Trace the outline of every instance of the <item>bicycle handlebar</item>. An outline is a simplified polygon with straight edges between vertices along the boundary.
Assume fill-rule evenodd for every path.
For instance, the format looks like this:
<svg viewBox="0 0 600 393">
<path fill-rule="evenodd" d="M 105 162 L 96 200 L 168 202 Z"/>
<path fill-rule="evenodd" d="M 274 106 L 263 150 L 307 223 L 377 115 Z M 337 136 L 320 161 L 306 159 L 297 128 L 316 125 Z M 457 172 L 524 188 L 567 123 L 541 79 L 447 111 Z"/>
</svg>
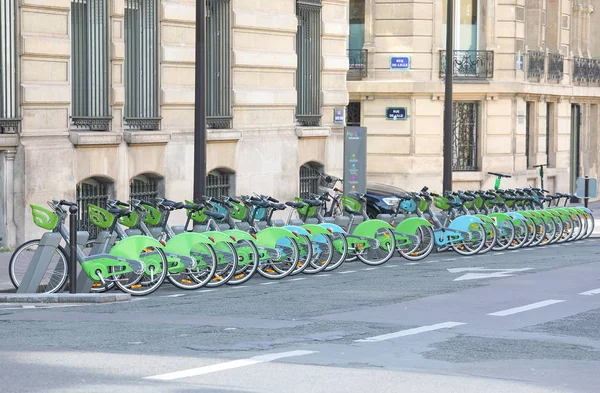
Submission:
<svg viewBox="0 0 600 393">
<path fill-rule="evenodd" d="M 488 174 L 493 175 L 499 177 L 510 178 L 513 176 L 498 173 L 492 172 L 488 172 Z"/>
</svg>

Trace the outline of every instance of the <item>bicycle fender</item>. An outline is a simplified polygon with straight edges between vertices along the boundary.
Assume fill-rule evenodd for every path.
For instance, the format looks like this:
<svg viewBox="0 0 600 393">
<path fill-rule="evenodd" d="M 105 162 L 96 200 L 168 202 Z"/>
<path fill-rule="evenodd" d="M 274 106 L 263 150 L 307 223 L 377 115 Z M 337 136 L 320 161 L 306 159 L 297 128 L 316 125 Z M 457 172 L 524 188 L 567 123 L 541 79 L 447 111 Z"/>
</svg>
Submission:
<svg viewBox="0 0 600 393">
<path fill-rule="evenodd" d="M 451 221 L 447 228 L 458 230 L 464 232 L 468 232 L 471 225 L 476 223 L 483 224 L 483 221 L 479 218 L 475 216 L 471 215 L 463 215 L 465 216 L 460 216 Z"/>
<path fill-rule="evenodd" d="M 417 230 L 421 226 L 427 226 L 432 227 L 432 224 L 428 220 L 418 217 L 410 217 L 402 221 L 396 226 L 395 231 L 405 234 L 415 235 Z"/>
<path fill-rule="evenodd" d="M 357 226 L 352 233 L 352 235 L 374 238 L 377 231 L 382 228 L 387 228 L 392 230 L 393 233 L 394 229 L 390 224 L 385 221 L 376 219 L 364 221 Z"/>
<path fill-rule="evenodd" d="M 321 223 L 317 225 L 326 229 L 332 233 L 341 233 L 345 235 L 348 233 L 340 226 L 332 223 Z"/>
</svg>

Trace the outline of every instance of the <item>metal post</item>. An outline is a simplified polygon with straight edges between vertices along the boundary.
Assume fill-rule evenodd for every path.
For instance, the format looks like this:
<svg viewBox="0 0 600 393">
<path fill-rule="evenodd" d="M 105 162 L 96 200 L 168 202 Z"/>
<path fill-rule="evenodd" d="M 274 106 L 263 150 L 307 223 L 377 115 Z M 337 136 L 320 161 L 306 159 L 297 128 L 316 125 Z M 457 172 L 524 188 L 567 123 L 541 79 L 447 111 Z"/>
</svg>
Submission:
<svg viewBox="0 0 600 393">
<path fill-rule="evenodd" d="M 78 220 L 77 214 L 78 208 L 73 205 L 69 207 L 70 219 L 70 235 L 69 239 L 70 243 L 69 254 L 69 294 L 76 294 L 77 292 L 76 288 L 77 278 L 77 242 Z"/>
<path fill-rule="evenodd" d="M 444 121 L 443 150 L 443 191 L 452 191 L 452 143 L 453 103 L 453 38 L 454 0 L 447 0 L 447 11 L 446 54 L 445 85 Z"/>
<path fill-rule="evenodd" d="M 588 208 L 589 192 L 589 176 L 586 175 L 584 179 L 584 205 L 587 209 Z"/>
<path fill-rule="evenodd" d="M 207 133 L 206 110 L 206 21 L 205 14 L 206 0 L 196 0 L 196 44 L 195 67 L 195 122 L 194 145 L 194 200 L 198 199 L 205 193 L 206 171 L 206 147 Z"/>
</svg>

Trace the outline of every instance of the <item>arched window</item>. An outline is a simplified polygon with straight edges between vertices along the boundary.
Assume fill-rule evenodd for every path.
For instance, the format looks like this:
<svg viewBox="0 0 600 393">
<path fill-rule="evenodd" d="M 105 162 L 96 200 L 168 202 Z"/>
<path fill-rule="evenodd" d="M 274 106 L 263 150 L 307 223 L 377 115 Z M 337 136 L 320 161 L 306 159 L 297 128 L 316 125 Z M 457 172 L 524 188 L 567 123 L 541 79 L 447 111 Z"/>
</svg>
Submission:
<svg viewBox="0 0 600 393">
<path fill-rule="evenodd" d="M 206 180 L 206 195 L 212 197 L 233 196 L 235 189 L 234 185 L 235 177 L 235 173 L 227 168 L 218 168 L 208 173 Z"/>
<path fill-rule="evenodd" d="M 308 162 L 301 166 L 299 172 L 299 196 L 302 198 L 309 198 L 311 194 L 318 194 L 318 188 L 320 180 L 320 174 L 323 170 L 323 166 L 316 162 Z"/>
<path fill-rule="evenodd" d="M 108 200 L 112 198 L 114 193 L 112 180 L 104 177 L 91 177 L 78 182 L 76 189 L 76 201 L 78 206 L 79 224 L 79 230 L 88 231 L 90 235 L 90 239 L 95 239 L 99 230 L 99 228 L 89 222 L 88 207 L 89 204 L 93 204 L 103 208 L 106 208 Z"/>
<path fill-rule="evenodd" d="M 145 200 L 149 202 L 154 202 L 154 199 L 160 196 L 164 195 L 164 178 L 158 175 L 146 173 L 137 176 L 131 179 L 130 184 L 130 200 L 132 199 Z"/>
</svg>

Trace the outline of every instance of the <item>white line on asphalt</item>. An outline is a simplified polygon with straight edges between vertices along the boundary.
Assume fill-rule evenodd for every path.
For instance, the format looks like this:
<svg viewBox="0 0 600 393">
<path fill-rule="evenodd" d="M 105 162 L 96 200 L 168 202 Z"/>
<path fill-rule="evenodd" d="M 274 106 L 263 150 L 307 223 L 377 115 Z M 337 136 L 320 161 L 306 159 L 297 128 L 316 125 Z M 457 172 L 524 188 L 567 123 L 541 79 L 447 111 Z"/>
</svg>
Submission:
<svg viewBox="0 0 600 393">
<path fill-rule="evenodd" d="M 204 289 L 206 290 L 201 290 L 197 292 L 204 293 L 209 292 L 216 291 L 216 289 Z"/>
<path fill-rule="evenodd" d="M 600 294 L 600 288 L 596 289 L 595 289 L 580 293 L 578 294 L 581 295 L 588 295 L 588 296 Z"/>
<path fill-rule="evenodd" d="M 458 259 L 459 258 L 448 258 L 450 259 L 445 259 L 438 261 L 441 262 L 454 261 Z"/>
<path fill-rule="evenodd" d="M 506 253 L 504 252 L 497 252 L 493 254 L 491 255 L 503 255 Z"/>
<path fill-rule="evenodd" d="M 171 295 L 164 295 L 161 297 L 167 297 L 171 298 L 171 297 L 175 298 L 173 297 L 179 297 L 187 295 L 185 294 L 173 294 Z"/>
<path fill-rule="evenodd" d="M 296 350 L 298 351 L 293 351 L 278 353 L 257 356 L 246 359 L 241 359 L 192 369 L 179 371 L 171 373 L 163 374 L 154 376 L 144 377 L 144 379 L 163 380 L 172 380 L 189 377 L 196 376 L 232 369 L 254 365 L 267 362 L 271 362 L 278 359 L 292 357 L 301 356 L 316 353 L 318 351 L 314 351 Z"/>
<path fill-rule="evenodd" d="M 464 325 L 466 323 L 454 322 L 446 322 L 438 324 L 409 329 L 392 333 L 376 336 L 363 339 L 355 340 L 355 342 L 378 342 L 391 339 L 407 336 L 414 335 L 421 333 L 432 331 Z"/>
<path fill-rule="evenodd" d="M 405 263 L 404 265 L 410 266 L 414 265 L 418 265 L 421 263 L 417 262 L 414 262 L 410 263 Z"/>
<path fill-rule="evenodd" d="M 22 308 L 25 309 L 34 309 L 37 307 L 34 305 L 23 305 Z"/>
<path fill-rule="evenodd" d="M 240 285 L 234 285 L 233 288 L 246 288 L 248 287 L 244 285 L 238 286 Z"/>
<path fill-rule="evenodd" d="M 306 280 L 306 278 L 305 278 L 299 277 L 301 278 L 296 278 L 288 280 L 289 281 L 297 281 Z"/>
<path fill-rule="evenodd" d="M 364 271 L 368 271 L 375 270 L 378 268 L 376 267 L 370 267 L 368 268 L 361 269 Z"/>
<path fill-rule="evenodd" d="M 327 273 L 323 274 L 317 274 L 316 277 L 327 277 L 332 275 L 330 274 Z"/>
<path fill-rule="evenodd" d="M 272 281 L 270 282 L 261 283 L 260 285 L 271 285 L 279 283 L 277 282 Z"/>
<path fill-rule="evenodd" d="M 566 300 L 557 300 L 551 299 L 519 307 L 513 308 L 492 313 L 486 315 L 493 316 L 506 316 L 531 310 L 551 305 L 558 303 L 564 302 Z"/>
<path fill-rule="evenodd" d="M 351 271 L 347 271 L 339 272 L 339 274 L 346 274 L 353 273 L 357 272 L 355 271 L 349 270 Z"/>
<path fill-rule="evenodd" d="M 392 264 L 390 265 L 386 265 L 386 267 L 391 268 L 395 268 L 399 266 L 397 265 Z"/>
</svg>

